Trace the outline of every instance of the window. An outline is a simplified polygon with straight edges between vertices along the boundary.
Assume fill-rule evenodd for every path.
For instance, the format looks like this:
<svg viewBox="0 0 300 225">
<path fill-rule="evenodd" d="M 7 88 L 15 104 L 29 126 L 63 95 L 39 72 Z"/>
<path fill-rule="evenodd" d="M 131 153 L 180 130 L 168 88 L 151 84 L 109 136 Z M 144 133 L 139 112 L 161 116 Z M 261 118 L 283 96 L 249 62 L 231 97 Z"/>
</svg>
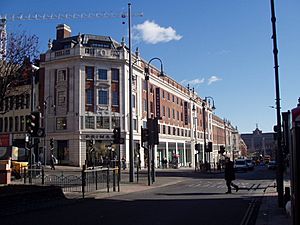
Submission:
<svg viewBox="0 0 300 225">
<path fill-rule="evenodd" d="M 170 108 L 168 108 L 168 118 L 170 118 Z"/>
<path fill-rule="evenodd" d="M 9 99 L 9 109 L 12 110 L 14 109 L 14 96 L 11 96 Z"/>
<path fill-rule="evenodd" d="M 175 119 L 175 111 L 176 110 L 172 109 L 172 118 Z"/>
<path fill-rule="evenodd" d="M 110 129 L 109 117 L 105 116 L 106 117 L 102 116 L 97 116 L 96 121 L 96 128 L 99 129 Z"/>
<path fill-rule="evenodd" d="M 137 119 L 133 119 L 133 130 L 135 130 L 136 132 L 137 128 Z"/>
<path fill-rule="evenodd" d="M 147 102 L 145 98 L 143 101 L 143 105 L 144 111 L 148 112 L 147 111 Z"/>
<path fill-rule="evenodd" d="M 143 90 L 147 90 L 147 81 L 145 80 L 143 80 Z"/>
<path fill-rule="evenodd" d="M 171 128 L 172 127 L 168 126 L 168 132 L 169 136 L 171 133 Z"/>
<path fill-rule="evenodd" d="M 89 80 L 93 80 L 94 78 L 94 67 L 86 66 L 86 79 Z"/>
<path fill-rule="evenodd" d="M 27 94 L 26 93 L 25 100 L 26 109 L 28 109 L 30 105 L 30 96 L 31 95 Z"/>
<path fill-rule="evenodd" d="M 170 95 L 171 94 L 167 93 L 167 99 L 170 100 Z"/>
<path fill-rule="evenodd" d="M 85 104 L 92 105 L 93 103 L 93 89 L 87 89 L 86 91 L 87 103 Z"/>
<path fill-rule="evenodd" d="M 136 108 L 136 98 L 134 94 L 132 96 L 132 107 L 135 108 Z"/>
<path fill-rule="evenodd" d="M 7 132 L 8 130 L 8 119 L 6 116 L 4 119 L 4 132 Z"/>
<path fill-rule="evenodd" d="M 175 102 L 175 97 L 176 96 L 172 95 L 172 102 Z"/>
<path fill-rule="evenodd" d="M 3 132 L 3 118 L 0 118 L 0 132 Z"/>
<path fill-rule="evenodd" d="M 13 117 L 9 117 L 9 132 L 12 132 L 13 130 Z"/>
<path fill-rule="evenodd" d="M 59 70 L 57 74 L 57 82 L 66 81 L 67 77 L 66 74 L 67 74 L 66 70 Z"/>
<path fill-rule="evenodd" d="M 66 101 L 66 92 L 64 91 L 59 91 L 58 94 L 58 106 L 60 106 L 65 105 Z"/>
<path fill-rule="evenodd" d="M 120 127 L 120 117 L 112 117 L 112 128 L 119 127 Z"/>
<path fill-rule="evenodd" d="M 176 129 L 177 128 L 173 127 L 173 135 L 176 135 Z"/>
<path fill-rule="evenodd" d="M 108 91 L 106 90 L 99 90 L 98 93 L 98 104 L 107 105 L 108 103 Z"/>
<path fill-rule="evenodd" d="M 20 131 L 24 131 L 25 123 L 25 121 L 24 116 L 20 116 Z"/>
<path fill-rule="evenodd" d="M 105 69 L 98 69 L 98 79 L 101 80 L 107 80 L 107 70 Z"/>
<path fill-rule="evenodd" d="M 117 91 L 112 91 L 112 105 L 117 106 L 119 105 L 119 92 Z"/>
<path fill-rule="evenodd" d="M 163 134 L 166 134 L 166 126 L 164 125 L 162 126 Z"/>
<path fill-rule="evenodd" d="M 16 95 L 18 96 L 15 96 L 16 102 L 16 109 L 20 109 L 21 107 L 21 101 L 20 103 L 21 98 L 20 100 L 20 95 Z"/>
<path fill-rule="evenodd" d="M 20 105 L 21 109 L 24 109 L 25 103 L 25 97 L 26 96 L 22 95 L 20 97 Z"/>
<path fill-rule="evenodd" d="M 179 122 L 180 117 L 179 119 L 179 111 L 177 111 L 177 119 Z"/>
<path fill-rule="evenodd" d="M 150 112 L 153 113 L 154 113 L 154 105 L 152 101 L 150 103 Z"/>
<path fill-rule="evenodd" d="M 56 118 L 56 129 L 59 130 L 66 130 L 67 128 L 67 121 L 66 117 L 60 117 Z"/>
<path fill-rule="evenodd" d="M 9 98 L 5 98 L 5 111 L 8 111 L 9 109 Z"/>
<path fill-rule="evenodd" d="M 165 115 L 165 106 L 162 107 L 163 115 L 164 117 Z"/>
<path fill-rule="evenodd" d="M 15 118 L 15 130 L 16 132 L 19 131 L 19 118 L 17 115 Z"/>
<path fill-rule="evenodd" d="M 165 98 L 165 92 L 166 91 L 162 90 L 162 98 Z"/>
<path fill-rule="evenodd" d="M 119 81 L 119 69 L 115 69 L 113 68 L 111 69 L 112 77 L 112 81 Z"/>
<path fill-rule="evenodd" d="M 86 116 L 85 119 L 85 128 L 88 129 L 94 129 L 95 127 L 95 120 L 94 116 Z"/>
</svg>

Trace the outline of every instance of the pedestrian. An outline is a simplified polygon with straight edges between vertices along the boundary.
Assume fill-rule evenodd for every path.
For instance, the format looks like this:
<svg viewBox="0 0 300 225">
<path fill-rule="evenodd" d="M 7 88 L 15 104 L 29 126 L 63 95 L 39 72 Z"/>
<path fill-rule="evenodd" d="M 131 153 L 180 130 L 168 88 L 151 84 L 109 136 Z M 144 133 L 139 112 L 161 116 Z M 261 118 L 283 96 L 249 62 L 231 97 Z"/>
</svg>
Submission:
<svg viewBox="0 0 300 225">
<path fill-rule="evenodd" d="M 126 168 L 126 160 L 124 156 L 123 156 L 121 160 L 122 164 L 122 167 L 124 171 Z"/>
<path fill-rule="evenodd" d="M 233 163 L 228 156 L 227 158 L 226 156 L 225 161 L 225 176 L 226 184 L 228 189 L 226 193 L 227 194 L 231 193 L 231 186 L 235 188 L 236 189 L 236 193 L 239 189 L 239 187 L 231 181 L 235 180 L 235 173 Z"/>
<path fill-rule="evenodd" d="M 55 170 L 55 167 L 56 159 L 52 153 L 51 155 L 50 164 L 51 170 Z"/>
</svg>

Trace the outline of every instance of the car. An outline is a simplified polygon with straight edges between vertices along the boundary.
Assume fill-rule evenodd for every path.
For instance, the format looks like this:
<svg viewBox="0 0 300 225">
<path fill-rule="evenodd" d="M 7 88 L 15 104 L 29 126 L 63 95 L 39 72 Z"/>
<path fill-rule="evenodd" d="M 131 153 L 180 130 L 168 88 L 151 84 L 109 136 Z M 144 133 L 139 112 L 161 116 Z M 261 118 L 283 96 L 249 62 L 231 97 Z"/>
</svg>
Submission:
<svg viewBox="0 0 300 225">
<path fill-rule="evenodd" d="M 253 170 L 254 168 L 254 164 L 252 160 L 250 159 L 246 159 L 246 162 L 249 170 Z"/>
<path fill-rule="evenodd" d="M 268 170 L 269 169 L 275 170 L 277 167 L 276 161 L 270 161 L 267 166 Z"/>
<path fill-rule="evenodd" d="M 234 167 L 235 171 L 239 172 L 237 171 L 247 172 L 248 168 L 248 167 L 247 163 L 245 159 L 236 159 L 235 162 Z"/>
</svg>

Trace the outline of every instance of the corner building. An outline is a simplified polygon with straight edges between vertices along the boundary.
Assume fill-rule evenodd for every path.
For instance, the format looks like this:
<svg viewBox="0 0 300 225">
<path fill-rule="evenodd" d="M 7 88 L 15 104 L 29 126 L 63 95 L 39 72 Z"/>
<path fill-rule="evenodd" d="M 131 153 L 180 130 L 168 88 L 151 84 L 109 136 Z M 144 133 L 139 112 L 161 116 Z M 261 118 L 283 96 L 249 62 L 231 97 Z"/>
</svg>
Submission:
<svg viewBox="0 0 300 225">
<path fill-rule="evenodd" d="M 132 54 L 132 73 L 133 85 L 129 88 L 129 51 L 124 42 L 118 43 L 110 37 L 85 34 L 71 35 L 71 28 L 64 24 L 57 26 L 56 40 L 49 41 L 47 52 L 41 55 L 41 68 L 42 74 L 40 79 L 44 86 L 44 100 L 47 99 L 48 106 L 42 109 L 44 117 L 43 123 L 47 134 L 46 139 L 48 147 L 50 138 L 54 138 L 55 154 L 61 165 L 69 165 L 80 166 L 93 163 L 100 164 L 114 154 L 118 157 L 129 159 L 129 112 L 132 111 L 133 119 L 133 131 L 135 163 L 139 157 L 142 167 L 146 166 L 148 154 L 141 145 L 141 127 L 146 127 L 147 101 L 145 76 L 144 72 L 148 62 L 140 57 L 138 51 Z M 149 81 L 148 92 L 150 117 L 160 116 L 159 125 L 159 145 L 155 146 L 155 167 L 162 167 L 162 159 L 167 159 L 170 164 L 175 156 L 180 166 L 194 166 L 196 162 L 204 161 L 204 154 L 210 154 L 206 157 L 212 162 L 215 156 L 219 157 L 215 152 L 209 153 L 204 153 L 203 143 L 204 139 L 202 115 L 203 101 L 196 93 L 181 85 L 169 76 L 159 77 L 160 70 L 151 65 L 149 71 Z M 217 151 L 220 145 L 224 145 L 225 138 L 224 125 L 221 119 L 214 115 L 209 103 L 205 103 L 206 133 L 207 142 L 213 142 L 213 150 Z M 124 139 L 124 144 L 116 145 L 112 143 L 113 128 L 121 127 L 121 135 Z M 218 126 L 217 141 L 214 141 L 213 123 Z M 132 88 L 132 108 L 129 108 L 129 89 Z M 89 146 L 92 140 L 96 150 L 91 152 Z M 200 143 L 200 151 L 195 151 L 195 143 Z M 221 122 L 213 122 L 214 118 L 218 118 Z"/>
</svg>

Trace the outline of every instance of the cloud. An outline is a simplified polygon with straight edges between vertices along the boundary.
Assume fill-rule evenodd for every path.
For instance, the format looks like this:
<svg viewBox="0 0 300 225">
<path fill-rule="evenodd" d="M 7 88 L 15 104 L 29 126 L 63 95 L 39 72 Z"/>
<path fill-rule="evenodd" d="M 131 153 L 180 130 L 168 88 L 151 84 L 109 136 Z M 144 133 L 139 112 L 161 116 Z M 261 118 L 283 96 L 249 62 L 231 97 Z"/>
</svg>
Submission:
<svg viewBox="0 0 300 225">
<path fill-rule="evenodd" d="M 203 78 L 201 79 L 187 80 L 182 80 L 180 83 L 184 85 L 186 84 L 195 85 L 201 84 L 204 83 L 205 79 Z"/>
<path fill-rule="evenodd" d="M 216 77 L 218 76 L 211 76 L 208 80 L 208 85 L 209 85 L 215 82 L 222 80 L 223 79 Z"/>
<path fill-rule="evenodd" d="M 133 28 L 134 34 L 134 38 L 136 39 L 140 39 L 150 44 L 156 44 L 160 42 L 168 42 L 174 40 L 180 40 L 183 36 L 176 34 L 176 30 L 175 30 L 171 27 L 166 27 L 168 28 L 162 27 L 160 26 L 153 21 L 148 21 L 147 19 L 144 23 L 136 25 Z"/>
</svg>

